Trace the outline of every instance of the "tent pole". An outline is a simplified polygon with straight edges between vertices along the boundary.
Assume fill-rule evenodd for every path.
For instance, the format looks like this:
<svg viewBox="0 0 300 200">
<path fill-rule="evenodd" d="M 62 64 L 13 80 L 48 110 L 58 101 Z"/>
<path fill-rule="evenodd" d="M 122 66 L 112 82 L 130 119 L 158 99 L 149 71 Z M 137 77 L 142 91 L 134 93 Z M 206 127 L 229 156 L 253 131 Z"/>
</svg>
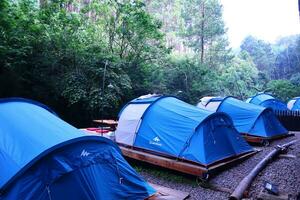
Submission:
<svg viewBox="0 0 300 200">
<path fill-rule="evenodd" d="M 104 96 L 105 84 L 106 73 L 107 63 L 107 59 L 104 66 L 104 68 L 102 82 L 102 94 L 101 111 L 100 113 L 101 117 L 101 136 L 103 136 L 103 117 L 104 113 L 103 115 L 104 109 L 104 100 L 105 94 Z"/>
</svg>

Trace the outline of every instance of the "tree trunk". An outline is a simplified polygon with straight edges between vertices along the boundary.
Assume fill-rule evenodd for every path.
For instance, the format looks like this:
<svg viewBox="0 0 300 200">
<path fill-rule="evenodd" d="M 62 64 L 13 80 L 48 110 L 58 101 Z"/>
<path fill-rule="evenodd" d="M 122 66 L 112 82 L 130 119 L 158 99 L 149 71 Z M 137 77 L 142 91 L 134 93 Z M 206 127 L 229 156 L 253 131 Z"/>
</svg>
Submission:
<svg viewBox="0 0 300 200">
<path fill-rule="evenodd" d="M 202 1 L 201 8 L 202 19 L 201 26 L 201 57 L 200 59 L 202 65 L 204 58 L 204 16 L 205 18 L 204 9 L 204 1 Z"/>
<path fill-rule="evenodd" d="M 39 0 L 40 9 L 41 8 L 42 8 L 46 6 L 47 2 L 47 0 Z"/>
</svg>

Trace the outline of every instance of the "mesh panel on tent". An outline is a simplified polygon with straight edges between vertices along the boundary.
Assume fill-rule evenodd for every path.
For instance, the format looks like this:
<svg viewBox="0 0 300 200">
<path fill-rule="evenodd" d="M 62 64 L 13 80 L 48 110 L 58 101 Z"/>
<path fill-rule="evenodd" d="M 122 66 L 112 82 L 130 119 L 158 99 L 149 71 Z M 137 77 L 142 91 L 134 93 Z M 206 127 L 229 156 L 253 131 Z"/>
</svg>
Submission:
<svg viewBox="0 0 300 200">
<path fill-rule="evenodd" d="M 300 97 L 296 97 L 294 98 L 287 103 L 287 105 L 288 109 L 293 111 L 300 110 Z"/>
</svg>

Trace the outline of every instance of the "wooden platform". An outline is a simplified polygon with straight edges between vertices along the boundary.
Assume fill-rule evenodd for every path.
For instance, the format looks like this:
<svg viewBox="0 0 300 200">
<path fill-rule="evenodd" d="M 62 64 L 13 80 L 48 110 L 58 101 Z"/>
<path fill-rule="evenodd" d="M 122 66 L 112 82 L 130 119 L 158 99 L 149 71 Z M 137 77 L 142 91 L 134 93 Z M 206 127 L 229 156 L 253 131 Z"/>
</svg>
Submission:
<svg viewBox="0 0 300 200">
<path fill-rule="evenodd" d="M 245 134 L 243 134 L 243 136 L 247 142 L 255 144 L 266 145 L 266 146 L 270 144 L 269 143 L 270 141 L 283 138 L 292 136 L 296 135 L 293 133 L 289 133 L 287 134 L 279 135 L 272 137 L 261 137 Z"/>
<path fill-rule="evenodd" d="M 149 200 L 184 200 L 188 198 L 189 197 L 189 193 L 177 190 L 172 189 L 167 187 L 162 186 L 150 183 L 150 184 L 153 188 L 157 190 L 157 193 L 154 195 L 146 199 Z"/>
<path fill-rule="evenodd" d="M 234 157 L 228 158 L 213 164 L 205 166 L 194 162 L 181 159 L 180 160 L 173 157 L 167 157 L 160 155 L 156 155 L 150 152 L 146 152 L 140 149 L 123 146 L 119 144 L 119 146 L 124 156 L 130 158 L 148 163 L 158 166 L 173 170 L 192 175 L 207 179 L 208 175 L 220 169 L 238 161 L 245 159 L 254 154 L 258 152 L 257 150 L 250 152 Z"/>
</svg>

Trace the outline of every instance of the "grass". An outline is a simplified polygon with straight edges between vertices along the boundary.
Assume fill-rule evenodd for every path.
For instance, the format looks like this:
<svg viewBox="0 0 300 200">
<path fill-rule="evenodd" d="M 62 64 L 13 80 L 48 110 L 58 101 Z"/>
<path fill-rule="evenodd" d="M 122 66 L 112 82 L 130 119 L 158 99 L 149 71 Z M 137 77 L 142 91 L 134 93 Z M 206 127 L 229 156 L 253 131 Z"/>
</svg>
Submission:
<svg viewBox="0 0 300 200">
<path fill-rule="evenodd" d="M 197 185 L 196 178 L 195 176 L 191 176 L 183 174 L 178 172 L 163 168 L 155 166 L 150 164 L 144 163 L 139 162 L 130 160 L 131 161 L 129 161 L 132 167 L 139 173 L 145 173 L 151 176 L 168 181 L 177 183 L 186 184 L 190 185 L 195 186 Z"/>
</svg>

